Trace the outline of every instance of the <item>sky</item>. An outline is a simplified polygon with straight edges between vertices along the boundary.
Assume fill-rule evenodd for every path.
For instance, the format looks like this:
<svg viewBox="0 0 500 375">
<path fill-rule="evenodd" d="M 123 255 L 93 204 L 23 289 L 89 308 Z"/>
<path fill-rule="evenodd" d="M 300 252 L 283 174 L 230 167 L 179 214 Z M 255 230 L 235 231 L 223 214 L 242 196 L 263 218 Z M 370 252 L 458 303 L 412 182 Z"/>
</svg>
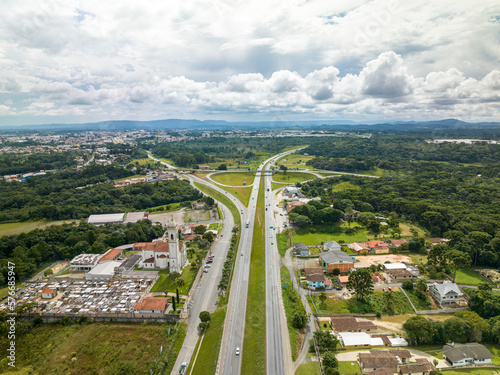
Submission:
<svg viewBox="0 0 500 375">
<path fill-rule="evenodd" d="M 0 16 L 0 125 L 91 122 L 113 120 L 153 120 L 169 118 L 240 121 L 334 120 L 377 121 L 403 120 L 414 121 L 456 118 L 465 121 L 500 121 L 500 0 L 371 0 L 212 0 L 144 0 L 140 1 L 64 0 L 3 0 Z"/>
</svg>

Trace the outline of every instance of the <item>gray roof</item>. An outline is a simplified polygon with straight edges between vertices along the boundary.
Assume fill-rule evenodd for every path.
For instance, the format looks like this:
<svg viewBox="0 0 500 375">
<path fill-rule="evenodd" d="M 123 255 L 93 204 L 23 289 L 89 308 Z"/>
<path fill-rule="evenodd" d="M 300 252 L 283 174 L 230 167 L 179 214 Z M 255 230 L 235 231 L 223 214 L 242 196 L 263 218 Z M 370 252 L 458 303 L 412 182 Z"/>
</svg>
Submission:
<svg viewBox="0 0 500 375">
<path fill-rule="evenodd" d="M 294 246 L 296 251 L 301 250 L 308 250 L 308 247 L 303 243 L 295 243 Z"/>
<path fill-rule="evenodd" d="M 348 263 L 354 263 L 354 261 L 351 256 L 346 253 L 342 251 L 338 252 L 324 252 L 319 254 L 320 258 L 325 262 L 329 264 Z"/>
<path fill-rule="evenodd" d="M 443 350 L 443 354 L 452 362 L 457 362 L 462 360 L 466 358 L 472 358 L 476 360 L 492 359 L 494 357 L 485 346 L 478 343 L 469 343 L 467 344 L 460 344 L 444 345 Z"/>
<path fill-rule="evenodd" d="M 92 224 L 114 223 L 124 222 L 123 221 L 125 213 L 118 213 L 116 214 L 106 214 L 94 215 L 90 215 L 87 221 Z"/>
<path fill-rule="evenodd" d="M 441 296 L 446 296 L 448 293 L 453 292 L 461 296 L 463 295 L 456 283 L 444 283 L 442 284 L 434 283 L 430 286 L 434 288 L 435 288 Z"/>
<path fill-rule="evenodd" d="M 328 241 L 324 242 L 324 247 L 328 247 L 335 246 L 335 247 L 340 246 L 336 241 Z"/>
</svg>

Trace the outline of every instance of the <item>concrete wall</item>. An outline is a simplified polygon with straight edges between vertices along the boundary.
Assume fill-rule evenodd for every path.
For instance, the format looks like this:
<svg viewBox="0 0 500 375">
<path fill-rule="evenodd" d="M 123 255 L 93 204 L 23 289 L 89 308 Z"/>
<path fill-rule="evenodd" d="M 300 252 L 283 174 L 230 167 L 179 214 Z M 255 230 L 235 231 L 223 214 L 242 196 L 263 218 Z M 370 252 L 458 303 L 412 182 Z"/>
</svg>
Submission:
<svg viewBox="0 0 500 375">
<path fill-rule="evenodd" d="M 84 316 L 89 318 L 96 322 L 109 322 L 113 321 L 118 322 L 135 322 L 139 323 L 148 322 L 162 322 L 166 323 L 169 322 L 174 323 L 179 320 L 179 314 L 165 314 L 163 318 L 153 317 L 136 317 L 130 314 L 111 314 L 107 315 L 103 314 L 95 315 L 88 314 Z M 66 316 L 73 320 L 79 319 L 84 314 L 50 314 L 46 315 L 36 314 L 38 315 L 18 316 L 21 318 L 30 319 L 30 320 L 37 316 L 41 317 L 44 322 L 56 322 L 63 319 Z"/>
</svg>

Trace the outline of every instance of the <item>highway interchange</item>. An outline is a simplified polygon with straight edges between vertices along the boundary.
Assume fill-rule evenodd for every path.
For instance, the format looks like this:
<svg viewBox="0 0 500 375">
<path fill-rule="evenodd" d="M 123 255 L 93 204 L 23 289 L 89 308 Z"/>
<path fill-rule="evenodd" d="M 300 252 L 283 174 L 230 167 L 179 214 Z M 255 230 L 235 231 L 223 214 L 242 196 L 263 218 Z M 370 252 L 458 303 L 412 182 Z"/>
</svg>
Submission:
<svg viewBox="0 0 500 375">
<path fill-rule="evenodd" d="M 248 208 L 228 192 L 216 185 L 189 174 L 184 175 L 194 186 L 194 181 L 201 183 L 225 195 L 234 203 L 241 215 L 242 226 L 239 246 L 235 264 L 217 370 L 217 374 L 238 375 L 241 371 L 242 355 L 236 355 L 236 348 L 240 348 L 241 352 L 245 350 L 243 345 L 247 296 L 252 244 L 257 202 L 261 178 L 264 178 L 265 202 L 266 299 L 266 374 L 284 375 L 293 372 L 286 320 L 281 294 L 280 269 L 280 257 L 277 249 L 276 232 L 274 220 L 275 194 L 271 188 L 272 173 L 256 173 Z M 218 296 L 217 287 L 220 280 L 222 268 L 229 247 L 234 220 L 228 208 L 219 202 L 224 218 L 223 237 L 218 240 L 213 249 L 215 257 L 210 271 L 204 275 L 196 286 L 189 308 L 188 330 L 182 347 L 171 374 L 176 375 L 182 362 L 188 362 L 192 360 L 198 336 L 199 312 L 204 311 L 215 311 Z M 258 169 L 261 170 L 272 165 L 278 159 L 297 150 L 292 150 L 272 157 L 261 164 Z M 151 159 L 158 161 L 170 168 L 175 168 L 149 155 Z"/>
</svg>

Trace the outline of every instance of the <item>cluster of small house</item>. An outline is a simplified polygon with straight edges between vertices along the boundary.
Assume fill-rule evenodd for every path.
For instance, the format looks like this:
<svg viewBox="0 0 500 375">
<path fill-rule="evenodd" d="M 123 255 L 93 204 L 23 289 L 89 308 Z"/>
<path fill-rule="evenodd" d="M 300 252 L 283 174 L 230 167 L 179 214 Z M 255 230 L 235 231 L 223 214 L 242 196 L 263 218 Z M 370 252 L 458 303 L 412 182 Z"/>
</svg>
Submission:
<svg viewBox="0 0 500 375">
<path fill-rule="evenodd" d="M 436 371 L 436 367 L 426 358 L 415 358 L 412 362 L 412 355 L 410 351 L 406 349 L 391 349 L 387 350 L 374 350 L 358 353 L 358 361 L 362 372 L 366 375 L 430 375 L 432 371 Z M 491 365 L 494 357 L 485 346 L 478 343 L 458 344 L 451 343 L 443 346 L 443 356 L 447 364 L 451 367 L 459 367 L 472 365 L 477 366 Z"/>
</svg>

